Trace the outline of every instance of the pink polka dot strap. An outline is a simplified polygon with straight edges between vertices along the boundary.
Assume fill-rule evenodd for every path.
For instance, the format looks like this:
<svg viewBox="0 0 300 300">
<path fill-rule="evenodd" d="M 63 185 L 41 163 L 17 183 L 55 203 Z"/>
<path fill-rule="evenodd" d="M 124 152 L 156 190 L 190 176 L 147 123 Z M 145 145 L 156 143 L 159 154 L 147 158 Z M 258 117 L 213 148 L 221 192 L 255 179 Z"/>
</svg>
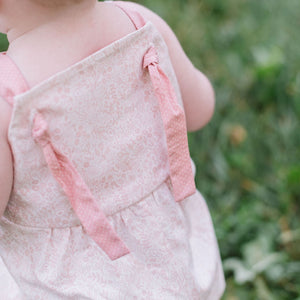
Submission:
<svg viewBox="0 0 300 300">
<path fill-rule="evenodd" d="M 5 100 L 11 105 L 13 106 L 14 96 L 22 93 L 28 90 L 28 85 L 20 72 L 18 68 L 9 57 L 5 53 L 1 53 L 0 56 L 0 96 Z"/>
<path fill-rule="evenodd" d="M 130 252 L 127 248 L 123 241 L 119 238 L 107 219 L 103 212 L 99 207 L 89 188 L 87 186 L 82 178 L 75 168 L 70 160 L 56 149 L 51 142 L 48 132 L 47 123 L 41 114 L 37 113 L 34 120 L 34 125 L 32 134 L 36 142 L 42 147 L 46 161 L 53 175 L 61 186 L 68 197 L 71 204 L 87 233 L 102 249 L 109 257 L 112 260 L 122 257 Z"/>
<path fill-rule="evenodd" d="M 159 59 L 155 47 L 151 46 L 146 53 L 144 57 L 143 67 L 149 70 L 150 75 L 155 92 L 158 99 L 162 118 L 166 135 L 170 173 L 170 175 L 175 201 L 180 201 L 195 193 L 196 189 L 194 179 L 190 157 L 188 146 L 186 122 L 183 110 L 178 103 L 175 91 L 170 81 L 162 69 L 159 64 Z M 129 17 L 137 29 L 139 29 L 144 26 L 146 22 L 139 12 L 132 8 L 131 4 L 126 2 L 117 1 L 112 3 L 114 3 L 124 11 Z"/>
<path fill-rule="evenodd" d="M 170 175 L 175 201 L 180 201 L 195 193 L 195 185 L 191 162 L 189 153 L 187 135 L 186 122 L 184 113 L 182 109 L 179 105 L 176 99 L 176 94 L 170 81 L 163 71 L 159 64 L 159 59 L 156 51 L 154 47 L 150 47 L 144 57 L 143 67 L 148 68 L 154 89 L 159 102 L 160 110 L 165 130 L 167 141 L 168 154 L 170 171 Z"/>
</svg>

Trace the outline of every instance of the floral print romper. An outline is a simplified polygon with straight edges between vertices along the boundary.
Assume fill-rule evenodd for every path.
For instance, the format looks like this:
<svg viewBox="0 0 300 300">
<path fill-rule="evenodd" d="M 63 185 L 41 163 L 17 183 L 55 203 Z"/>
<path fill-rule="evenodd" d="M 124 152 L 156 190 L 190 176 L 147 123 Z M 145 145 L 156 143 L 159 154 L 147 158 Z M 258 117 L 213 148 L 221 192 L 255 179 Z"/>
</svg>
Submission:
<svg viewBox="0 0 300 300">
<path fill-rule="evenodd" d="M 217 244 L 209 212 L 204 199 L 195 188 L 194 180 L 195 168 L 189 156 L 183 107 L 179 89 L 164 40 L 151 22 L 146 22 L 129 2 L 112 2 L 127 13 L 137 30 L 30 89 L 17 67 L 4 52 L 0 57 L 1 70 L 0 81 L 0 94 L 14 107 L 8 134 L 14 161 L 14 182 L 10 200 L 0 223 L 0 254 L 14 284 L 10 299 L 103 299 L 124 300 L 130 299 L 173 300 L 220 299 L 224 289 L 224 278 Z"/>
</svg>

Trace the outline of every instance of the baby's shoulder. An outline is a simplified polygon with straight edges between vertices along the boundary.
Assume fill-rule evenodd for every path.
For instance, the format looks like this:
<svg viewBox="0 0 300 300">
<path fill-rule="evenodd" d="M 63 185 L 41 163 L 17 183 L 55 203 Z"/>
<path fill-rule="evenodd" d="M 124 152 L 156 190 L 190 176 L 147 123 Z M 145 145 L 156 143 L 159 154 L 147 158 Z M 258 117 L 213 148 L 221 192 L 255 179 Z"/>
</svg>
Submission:
<svg viewBox="0 0 300 300">
<path fill-rule="evenodd" d="M 143 5 L 128 1 L 114 1 L 117 5 L 111 5 L 111 7 L 107 9 L 107 20 L 116 20 L 116 22 L 120 21 L 116 19 L 116 10 L 111 8 L 114 6 L 118 6 L 119 3 L 121 7 L 125 8 L 125 10 L 129 10 L 138 12 L 145 20 L 146 21 L 150 21 L 158 30 L 162 35 L 165 40 L 166 40 L 170 39 L 168 38 L 173 35 L 173 32 L 165 21 L 158 15 L 154 12 L 144 6 Z M 111 3 L 113 4 L 113 2 L 105 2 L 101 4 L 103 5 L 106 3 Z M 122 29 L 118 26 L 116 27 L 120 30 Z"/>
<path fill-rule="evenodd" d="M 136 30 L 133 24 L 125 13 L 118 6 L 111 2 L 98 2 L 96 12 L 97 16 L 97 20 L 95 22 L 96 28 L 95 32 L 99 37 L 98 41 L 101 43 L 97 45 L 97 48 L 102 48 Z"/>
</svg>

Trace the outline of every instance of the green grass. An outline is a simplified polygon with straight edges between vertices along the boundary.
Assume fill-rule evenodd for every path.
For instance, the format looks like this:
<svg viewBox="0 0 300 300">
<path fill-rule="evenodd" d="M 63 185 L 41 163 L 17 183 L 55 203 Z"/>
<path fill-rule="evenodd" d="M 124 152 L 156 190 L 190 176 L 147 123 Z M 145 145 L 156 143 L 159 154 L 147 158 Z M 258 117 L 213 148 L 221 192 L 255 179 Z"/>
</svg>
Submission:
<svg viewBox="0 0 300 300">
<path fill-rule="evenodd" d="M 300 1 L 217 0 L 163 0 L 145 0 L 139 2 L 151 8 L 163 17 L 175 31 L 185 50 L 195 65 L 208 75 L 215 87 L 217 102 L 214 118 L 208 126 L 199 132 L 189 134 L 191 153 L 197 165 L 197 186 L 205 196 L 212 213 L 226 273 L 227 289 L 224 299 L 260 299 L 265 300 L 300 299 L 300 247 L 299 212 L 300 187 L 300 41 L 298 36 L 300 5 Z"/>
<path fill-rule="evenodd" d="M 227 289 L 223 299 L 230 300 L 240 299 L 279 300 L 300 299 L 300 228 L 299 224 L 300 176 L 300 43 L 298 30 L 300 23 L 300 0 L 281 1 L 275 0 L 262 1 L 256 0 L 139 0 L 138 2 L 152 9 L 164 18 L 174 30 L 188 55 L 196 66 L 209 76 L 215 88 L 217 101 L 215 116 L 210 124 L 201 131 L 189 134 L 191 154 L 197 166 L 196 182 L 199 189 L 206 197 L 214 222 L 227 279 Z M 2 36 L 0 46 L 2 50 L 8 45 Z"/>
</svg>

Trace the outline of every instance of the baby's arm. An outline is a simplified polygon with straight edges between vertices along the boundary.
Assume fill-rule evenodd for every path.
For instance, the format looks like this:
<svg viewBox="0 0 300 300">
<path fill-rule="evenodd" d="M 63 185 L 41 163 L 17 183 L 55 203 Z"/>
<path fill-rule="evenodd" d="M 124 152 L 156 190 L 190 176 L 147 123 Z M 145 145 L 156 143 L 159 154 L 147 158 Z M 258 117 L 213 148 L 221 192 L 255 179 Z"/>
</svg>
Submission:
<svg viewBox="0 0 300 300">
<path fill-rule="evenodd" d="M 187 121 L 187 127 L 188 131 L 195 131 L 207 124 L 213 115 L 215 102 L 214 92 L 210 82 L 205 75 L 195 68 L 184 52 L 178 40 L 173 32 L 167 24 L 157 15 L 148 9 L 138 4 L 132 4 L 146 19 L 151 21 L 161 33 L 168 47 L 171 59 L 180 88 L 184 104 L 184 108 Z"/>
<path fill-rule="evenodd" d="M 7 137 L 8 126 L 11 115 L 11 108 L 4 100 L 0 98 L 0 217 L 2 216 L 8 202 L 12 187 L 13 177 L 13 170 L 12 157 L 10 148 Z"/>
</svg>

